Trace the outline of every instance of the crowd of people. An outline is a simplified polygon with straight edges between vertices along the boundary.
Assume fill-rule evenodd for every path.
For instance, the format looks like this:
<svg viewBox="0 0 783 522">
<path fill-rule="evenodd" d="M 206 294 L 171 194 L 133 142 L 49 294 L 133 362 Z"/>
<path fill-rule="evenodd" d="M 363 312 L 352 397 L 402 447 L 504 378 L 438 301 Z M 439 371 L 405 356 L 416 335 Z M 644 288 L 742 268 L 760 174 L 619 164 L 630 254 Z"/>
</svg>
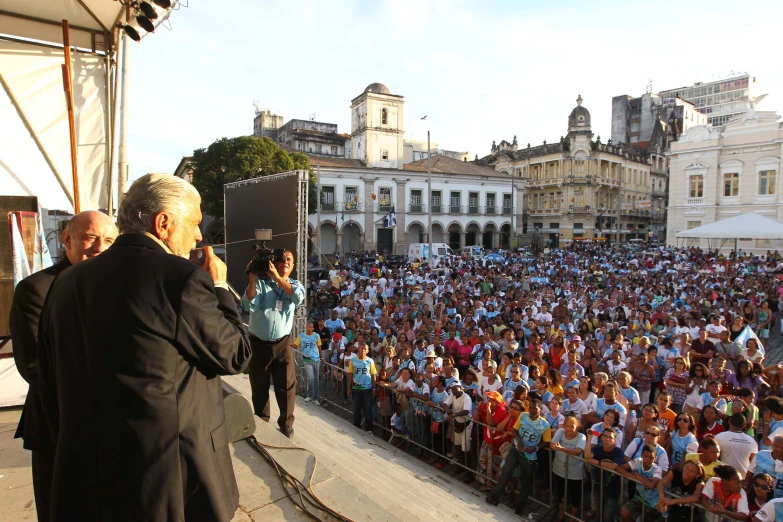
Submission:
<svg viewBox="0 0 783 522">
<path fill-rule="evenodd" d="M 331 387 L 345 403 L 352 399 L 355 425 L 367 430 L 389 430 L 391 443 L 415 451 L 438 467 L 455 463 L 466 482 L 478 477 L 491 504 L 513 499 L 518 514 L 522 514 L 529 494 L 515 494 L 515 482 L 536 485 L 536 493 L 546 493 L 551 482 L 562 520 L 566 510 L 605 522 L 664 516 L 671 520 L 691 520 L 691 503 L 702 506 L 694 515 L 705 520 L 774 520 L 783 503 L 783 454 L 783 364 L 765 365 L 765 350 L 783 301 L 783 262 L 777 252 L 761 256 L 659 247 L 647 253 L 586 243 L 533 258 L 525 253 L 501 252 L 504 262 L 486 264 L 464 256 L 435 267 L 413 260 L 400 268 L 389 268 L 380 254 L 365 254 L 348 269 L 333 267 L 325 277 L 310 280 L 311 321 L 299 340 L 307 371 L 307 401 L 319 405 L 324 388 Z M 622 478 L 629 478 L 628 501 L 618 503 Z M 583 478 L 592 474 L 592 494 L 583 500 Z"/>
</svg>

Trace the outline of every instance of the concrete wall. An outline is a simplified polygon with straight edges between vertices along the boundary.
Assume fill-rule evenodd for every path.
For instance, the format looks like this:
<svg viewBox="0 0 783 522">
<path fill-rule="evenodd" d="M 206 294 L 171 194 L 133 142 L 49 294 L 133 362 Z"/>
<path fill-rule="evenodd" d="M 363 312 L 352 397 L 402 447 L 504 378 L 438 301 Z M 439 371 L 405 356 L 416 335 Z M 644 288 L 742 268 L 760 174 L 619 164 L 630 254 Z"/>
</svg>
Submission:
<svg viewBox="0 0 783 522">
<path fill-rule="evenodd" d="M 630 137 L 630 103 L 631 97 L 626 95 L 612 97 L 612 116 L 611 139 L 613 143 L 629 143 Z"/>
</svg>

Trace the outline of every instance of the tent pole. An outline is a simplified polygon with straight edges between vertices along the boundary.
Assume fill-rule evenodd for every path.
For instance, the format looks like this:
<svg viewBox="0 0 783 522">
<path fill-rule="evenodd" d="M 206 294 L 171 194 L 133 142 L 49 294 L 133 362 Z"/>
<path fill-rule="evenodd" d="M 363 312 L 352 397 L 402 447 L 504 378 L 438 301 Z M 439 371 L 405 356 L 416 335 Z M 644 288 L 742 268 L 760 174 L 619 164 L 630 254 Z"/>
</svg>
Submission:
<svg viewBox="0 0 783 522">
<path fill-rule="evenodd" d="M 107 213 L 109 217 L 113 217 L 114 210 L 113 205 L 113 134 L 112 130 L 113 126 L 113 116 L 112 108 L 113 104 L 112 79 L 112 60 L 110 55 L 114 53 L 107 52 L 104 57 L 106 109 L 105 114 L 106 157 L 105 166 L 105 170 L 107 193 Z"/>
<path fill-rule="evenodd" d="M 80 196 L 78 174 L 76 134 L 75 125 L 71 57 L 69 27 L 67 20 L 62 20 L 63 40 L 63 46 L 65 62 L 62 66 L 63 78 L 63 84 L 66 97 L 68 119 L 70 138 L 70 152 L 72 168 L 74 213 L 77 214 L 81 211 L 80 204 Z"/>
<path fill-rule="evenodd" d="M 111 98 L 112 104 L 110 108 L 112 125 L 111 128 L 111 141 L 112 145 L 111 154 L 111 171 L 110 169 L 111 185 L 112 205 L 116 212 L 120 203 L 114 206 L 115 187 L 114 183 L 115 173 L 115 160 L 117 156 L 117 129 L 119 92 L 120 60 L 119 50 L 122 43 L 119 37 L 119 29 L 115 29 L 117 37 L 112 40 L 117 43 L 115 48 L 112 72 L 112 94 Z"/>
<path fill-rule="evenodd" d="M 118 185 L 117 196 L 118 201 L 117 208 L 121 208 L 123 198 L 126 191 L 126 186 L 128 179 L 127 136 L 129 111 L 128 110 L 129 70 L 129 37 L 124 34 L 122 38 L 121 96 L 120 105 L 120 116 L 121 122 L 119 132 L 118 157 Z"/>
</svg>

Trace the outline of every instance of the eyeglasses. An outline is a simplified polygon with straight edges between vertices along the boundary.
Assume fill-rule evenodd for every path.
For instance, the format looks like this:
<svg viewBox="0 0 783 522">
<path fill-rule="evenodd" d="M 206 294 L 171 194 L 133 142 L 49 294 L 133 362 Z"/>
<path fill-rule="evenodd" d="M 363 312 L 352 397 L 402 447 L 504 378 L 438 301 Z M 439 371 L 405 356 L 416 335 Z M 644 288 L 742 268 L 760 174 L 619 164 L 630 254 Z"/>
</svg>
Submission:
<svg viewBox="0 0 783 522">
<path fill-rule="evenodd" d="M 689 422 L 689 419 L 685 418 L 680 418 L 676 421 L 679 422 Z"/>
<path fill-rule="evenodd" d="M 645 436 L 646 435 L 653 437 L 657 437 L 660 435 L 657 433 L 645 432 Z"/>
<path fill-rule="evenodd" d="M 766 484 L 763 484 L 755 483 L 752 485 L 756 488 L 762 489 L 764 491 L 771 491 L 773 488 Z"/>
<path fill-rule="evenodd" d="M 520 372 L 518 371 L 513 371 L 510 373 L 515 374 L 520 374 Z"/>
</svg>

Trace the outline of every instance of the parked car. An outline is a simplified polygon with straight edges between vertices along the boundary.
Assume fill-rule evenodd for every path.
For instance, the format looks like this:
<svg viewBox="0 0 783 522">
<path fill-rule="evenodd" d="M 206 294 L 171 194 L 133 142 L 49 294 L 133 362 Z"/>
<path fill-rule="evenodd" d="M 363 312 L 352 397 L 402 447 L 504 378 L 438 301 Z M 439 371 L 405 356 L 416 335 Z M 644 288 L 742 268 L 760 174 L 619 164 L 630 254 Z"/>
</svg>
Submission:
<svg viewBox="0 0 783 522">
<path fill-rule="evenodd" d="M 403 255 L 392 254 L 385 256 L 385 264 L 390 268 L 398 268 L 402 266 L 405 262 L 405 258 Z"/>
</svg>

